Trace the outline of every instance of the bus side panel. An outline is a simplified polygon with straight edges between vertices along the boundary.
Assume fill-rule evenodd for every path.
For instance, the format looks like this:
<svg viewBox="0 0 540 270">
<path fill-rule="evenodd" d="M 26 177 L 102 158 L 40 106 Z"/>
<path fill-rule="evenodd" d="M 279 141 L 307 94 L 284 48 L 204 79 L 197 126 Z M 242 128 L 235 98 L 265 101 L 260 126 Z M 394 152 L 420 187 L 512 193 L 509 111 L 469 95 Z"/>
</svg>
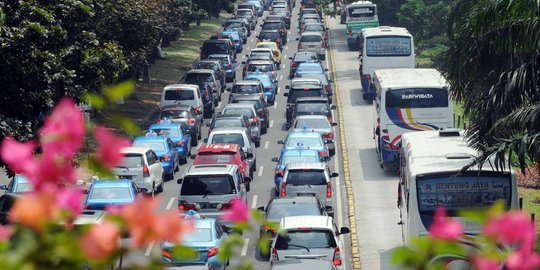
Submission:
<svg viewBox="0 0 540 270">
<path fill-rule="evenodd" d="M 370 100 L 374 99 L 374 91 L 372 81 L 374 77 L 374 73 L 376 70 L 385 69 L 408 68 L 415 68 L 415 59 L 414 55 L 409 56 L 391 57 L 369 57 L 366 53 L 364 48 L 362 53 L 361 64 L 360 78 L 362 86 L 363 95 L 367 95 L 365 99 Z"/>
</svg>

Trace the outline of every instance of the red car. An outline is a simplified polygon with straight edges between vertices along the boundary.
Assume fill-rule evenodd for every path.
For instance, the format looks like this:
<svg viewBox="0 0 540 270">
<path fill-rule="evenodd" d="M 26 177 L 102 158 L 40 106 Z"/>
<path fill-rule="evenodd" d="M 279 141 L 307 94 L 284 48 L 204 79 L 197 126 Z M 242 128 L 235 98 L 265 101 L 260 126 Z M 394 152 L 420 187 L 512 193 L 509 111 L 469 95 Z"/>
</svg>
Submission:
<svg viewBox="0 0 540 270">
<path fill-rule="evenodd" d="M 210 144 L 208 145 L 204 145 L 200 147 L 194 161 L 193 165 L 223 164 L 231 164 L 239 166 L 240 170 L 243 174 L 244 177 L 248 177 L 252 179 L 253 173 L 250 168 L 246 154 L 242 150 L 240 146 L 236 144 Z M 249 191 L 250 187 L 250 183 L 248 182 L 244 184 L 246 185 L 246 189 Z"/>
</svg>

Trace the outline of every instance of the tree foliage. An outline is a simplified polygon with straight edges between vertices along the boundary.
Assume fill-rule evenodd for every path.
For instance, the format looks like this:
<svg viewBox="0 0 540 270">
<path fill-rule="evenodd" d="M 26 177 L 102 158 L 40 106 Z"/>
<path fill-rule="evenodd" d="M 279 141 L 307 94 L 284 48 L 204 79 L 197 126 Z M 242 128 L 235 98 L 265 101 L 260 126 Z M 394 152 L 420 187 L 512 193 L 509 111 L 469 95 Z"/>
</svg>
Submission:
<svg viewBox="0 0 540 270">
<path fill-rule="evenodd" d="M 475 147 L 485 151 L 482 160 L 491 155 L 496 155 L 499 166 L 505 166 L 504 157 L 510 150 L 510 157 L 516 156 L 522 169 L 526 167 L 528 158 L 538 164 L 540 160 L 540 83 L 540 37 L 539 2 L 535 0 L 504 1 L 500 0 L 461 0 L 456 2 L 451 12 L 448 33 L 450 40 L 450 47 L 446 59 L 446 73 L 452 85 L 452 92 L 456 100 L 463 101 L 465 112 L 470 113 L 472 122 L 467 133 L 470 143 Z"/>
</svg>

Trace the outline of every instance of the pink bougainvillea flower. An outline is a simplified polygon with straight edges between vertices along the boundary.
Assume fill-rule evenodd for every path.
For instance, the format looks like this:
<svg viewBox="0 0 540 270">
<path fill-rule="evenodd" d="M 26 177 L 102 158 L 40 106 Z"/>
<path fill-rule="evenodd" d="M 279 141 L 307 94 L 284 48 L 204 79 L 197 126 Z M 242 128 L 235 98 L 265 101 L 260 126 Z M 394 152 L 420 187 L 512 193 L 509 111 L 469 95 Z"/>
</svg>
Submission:
<svg viewBox="0 0 540 270">
<path fill-rule="evenodd" d="M 181 220 L 177 211 L 167 211 L 167 212 L 160 214 L 155 218 L 154 223 L 154 228 L 156 232 L 157 237 L 162 241 L 172 240 L 172 242 L 179 243 L 182 239 L 183 235 L 191 230 L 192 226 L 192 222 L 186 222 Z"/>
<path fill-rule="evenodd" d="M 76 106 L 72 99 L 68 98 L 64 98 L 56 105 L 50 116 L 46 118 L 44 126 L 39 130 L 41 145 L 44 152 L 48 152 L 63 156 L 68 159 L 71 159 L 80 149 L 84 140 L 85 134 L 84 115 Z"/>
<path fill-rule="evenodd" d="M 13 232 L 13 227 L 12 227 L 8 225 L 4 226 L 0 225 L 0 242 L 4 242 L 10 240 L 10 238 Z"/>
<path fill-rule="evenodd" d="M 120 164 L 122 160 L 123 156 L 120 152 L 121 149 L 130 145 L 131 143 L 129 139 L 117 136 L 112 132 L 101 126 L 97 126 L 94 131 L 94 135 L 99 145 L 95 158 L 101 164 L 107 168 L 111 168 Z"/>
<path fill-rule="evenodd" d="M 81 189 L 75 188 L 69 188 L 63 187 L 58 189 L 56 193 L 57 204 L 60 208 L 68 211 L 74 216 L 80 214 L 82 207 L 82 201 L 83 193 Z"/>
<path fill-rule="evenodd" d="M 45 224 L 48 222 L 53 222 L 58 221 L 60 214 L 60 208 L 57 207 L 55 193 L 45 192 L 36 193 L 28 193 L 16 200 L 9 214 L 9 219 L 13 222 L 22 224 L 36 231 L 40 232 Z"/>
<path fill-rule="evenodd" d="M 123 207 L 121 215 L 127 225 L 129 232 L 131 245 L 135 248 L 140 248 L 158 239 L 158 235 L 154 232 L 153 223 L 157 217 L 155 212 L 158 205 L 158 200 L 150 197 L 143 197 L 138 199 L 133 203 Z"/>
<path fill-rule="evenodd" d="M 518 211 L 512 211 L 506 213 L 499 217 L 490 219 L 484 228 L 484 233 L 494 239 L 499 243 L 504 245 L 521 244 L 521 247 L 528 250 L 532 250 L 534 248 L 535 238 L 535 229 L 534 225 L 524 212 Z"/>
<path fill-rule="evenodd" d="M 436 239 L 450 241 L 457 239 L 463 235 L 463 229 L 462 225 L 458 222 L 447 217 L 445 209 L 442 207 L 438 207 L 435 212 L 434 220 L 433 224 L 429 227 L 429 231 L 432 237 Z"/>
<path fill-rule="evenodd" d="M 6 137 L 2 142 L 0 152 L 2 160 L 15 172 L 26 174 L 35 170 L 34 159 L 34 151 L 36 147 L 36 143 L 32 141 L 21 143 L 10 137 Z"/>
<path fill-rule="evenodd" d="M 120 234 L 120 229 L 114 222 L 106 221 L 101 224 L 92 225 L 92 227 L 81 236 L 80 243 L 81 248 L 84 255 L 88 258 L 92 260 L 102 260 L 107 258 L 118 248 L 119 244 Z"/>
<path fill-rule="evenodd" d="M 34 172 L 28 172 L 27 176 L 34 185 L 34 187 L 37 191 L 41 190 L 41 186 L 47 183 L 51 183 L 57 185 L 64 181 L 68 183 L 74 183 L 76 178 L 77 172 L 71 161 L 64 158 L 60 156 L 53 155 L 49 153 L 43 153 L 39 158 L 34 161 L 35 167 L 36 168 Z"/>
<path fill-rule="evenodd" d="M 476 256 L 472 258 L 472 262 L 474 266 L 474 269 L 479 270 L 498 270 L 500 269 L 498 261 L 489 258 L 478 256 Z"/>
<path fill-rule="evenodd" d="M 521 249 L 512 253 L 507 257 L 505 265 L 508 270 L 532 270 L 540 268 L 540 255 L 536 254 L 531 250 L 527 250 Z"/>
<path fill-rule="evenodd" d="M 236 198 L 231 201 L 231 206 L 230 211 L 225 212 L 222 216 L 223 219 L 226 220 L 236 223 L 246 222 L 248 220 L 249 216 L 249 212 L 248 207 L 245 201 L 241 199 L 236 199 Z"/>
</svg>

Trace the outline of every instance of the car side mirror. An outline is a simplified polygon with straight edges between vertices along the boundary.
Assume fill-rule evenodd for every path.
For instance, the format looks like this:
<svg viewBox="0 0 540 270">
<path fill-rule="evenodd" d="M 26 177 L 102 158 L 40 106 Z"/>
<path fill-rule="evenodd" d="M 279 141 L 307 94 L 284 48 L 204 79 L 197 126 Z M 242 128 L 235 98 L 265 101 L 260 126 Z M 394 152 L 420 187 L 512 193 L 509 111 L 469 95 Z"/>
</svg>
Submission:
<svg viewBox="0 0 540 270">
<path fill-rule="evenodd" d="M 329 213 L 333 212 L 333 207 L 329 205 L 327 205 L 325 206 L 325 210 L 328 214 Z"/>
<path fill-rule="evenodd" d="M 326 71 L 329 71 L 329 69 L 327 68 L 323 69 Z"/>
<path fill-rule="evenodd" d="M 285 89 L 290 89 L 290 87 L 291 86 L 287 85 L 286 84 Z"/>
<path fill-rule="evenodd" d="M 179 178 L 178 180 L 177 178 L 177 184 L 182 184 L 183 180 L 183 178 Z"/>
<path fill-rule="evenodd" d="M 339 176 L 340 175 L 336 172 L 335 172 L 331 174 L 331 178 L 334 178 Z"/>
<path fill-rule="evenodd" d="M 346 234 L 350 233 L 350 229 L 347 227 L 341 227 L 340 230 L 340 235 L 342 234 Z"/>
<path fill-rule="evenodd" d="M 331 110 L 335 110 L 337 108 L 336 105 L 331 105 L 330 108 Z"/>
<path fill-rule="evenodd" d="M 7 190 L 7 188 L 8 190 L 7 185 L 1 185 L 0 188 L 0 190 Z"/>
<path fill-rule="evenodd" d="M 294 58 L 292 57 L 288 57 L 289 60 L 292 60 Z"/>
<path fill-rule="evenodd" d="M 257 211 L 264 212 L 265 211 L 265 207 L 263 205 L 262 207 L 258 207 L 257 210 Z"/>
<path fill-rule="evenodd" d="M 252 178 L 248 176 L 244 177 L 243 178 L 244 183 L 248 183 L 252 182 Z"/>
<path fill-rule="evenodd" d="M 259 38 L 259 36 L 254 36 L 257 38 Z"/>
<path fill-rule="evenodd" d="M 276 143 L 280 144 L 284 144 L 284 141 L 282 140 L 280 140 Z"/>
<path fill-rule="evenodd" d="M 208 138 L 206 138 L 202 141 L 205 143 L 208 143 Z"/>
<path fill-rule="evenodd" d="M 249 158 L 253 158 L 253 156 L 254 158 L 253 153 L 246 153 L 246 157 Z"/>
<path fill-rule="evenodd" d="M 288 96 L 289 93 L 286 92 L 282 94 L 284 95 L 283 96 L 289 97 Z"/>
<path fill-rule="evenodd" d="M 233 90 L 230 88 L 226 88 L 227 93 L 228 92 L 231 92 Z"/>
<path fill-rule="evenodd" d="M 270 160 L 273 162 L 278 162 L 279 161 L 277 157 L 274 157 Z"/>
<path fill-rule="evenodd" d="M 337 124 L 338 123 L 334 122 L 330 125 L 335 126 L 337 126 Z"/>
</svg>

